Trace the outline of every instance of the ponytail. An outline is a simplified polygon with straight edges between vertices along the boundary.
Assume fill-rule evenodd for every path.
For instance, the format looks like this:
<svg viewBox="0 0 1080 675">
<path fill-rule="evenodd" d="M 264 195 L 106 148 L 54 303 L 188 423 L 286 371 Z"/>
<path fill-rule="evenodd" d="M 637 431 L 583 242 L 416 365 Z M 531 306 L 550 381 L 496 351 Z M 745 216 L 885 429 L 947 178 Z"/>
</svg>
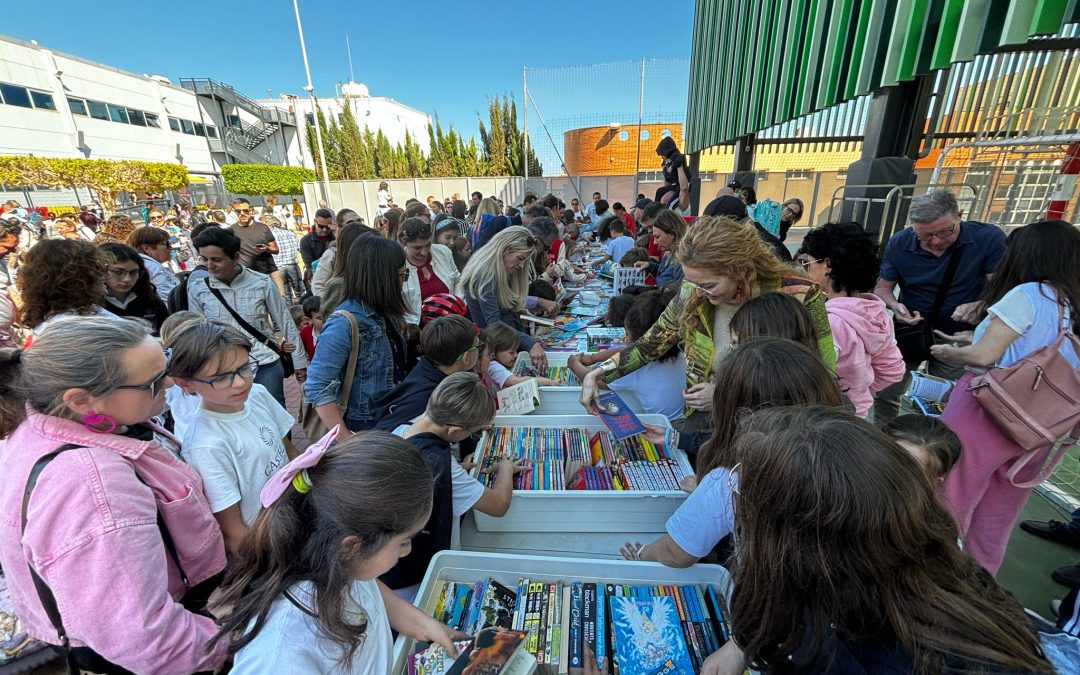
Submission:
<svg viewBox="0 0 1080 675">
<path fill-rule="evenodd" d="M 253 641 L 265 624 L 273 602 L 297 582 L 307 581 L 313 586 L 316 620 L 321 634 L 342 647 L 341 666 L 346 666 L 366 637 L 366 617 L 358 624 L 345 621 L 344 610 L 357 565 L 376 554 L 391 540 L 429 516 L 434 488 L 432 475 L 417 450 L 401 439 L 380 431 L 362 431 L 331 447 L 316 465 L 306 469 L 310 489 L 302 493 L 291 487 L 261 511 L 243 542 L 223 585 L 221 605 L 231 609 L 219 620 L 220 632 L 210 641 L 209 648 L 228 635 L 233 654 Z M 358 547 L 343 547 L 345 537 L 358 537 Z"/>
</svg>

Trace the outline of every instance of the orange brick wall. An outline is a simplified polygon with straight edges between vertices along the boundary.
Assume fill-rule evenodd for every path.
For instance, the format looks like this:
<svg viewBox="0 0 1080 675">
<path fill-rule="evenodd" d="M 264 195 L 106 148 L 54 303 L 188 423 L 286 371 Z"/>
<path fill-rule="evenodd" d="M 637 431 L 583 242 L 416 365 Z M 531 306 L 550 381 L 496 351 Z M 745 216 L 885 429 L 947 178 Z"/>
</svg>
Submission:
<svg viewBox="0 0 1080 675">
<path fill-rule="evenodd" d="M 637 165 L 638 137 L 639 130 L 648 136 L 640 141 L 641 171 L 660 170 L 661 158 L 655 153 L 655 149 L 665 131 L 672 136 L 679 147 L 683 146 L 682 123 L 640 125 L 623 125 L 617 129 L 607 126 L 587 127 L 570 130 L 563 134 L 565 163 L 569 175 L 633 175 Z"/>
</svg>

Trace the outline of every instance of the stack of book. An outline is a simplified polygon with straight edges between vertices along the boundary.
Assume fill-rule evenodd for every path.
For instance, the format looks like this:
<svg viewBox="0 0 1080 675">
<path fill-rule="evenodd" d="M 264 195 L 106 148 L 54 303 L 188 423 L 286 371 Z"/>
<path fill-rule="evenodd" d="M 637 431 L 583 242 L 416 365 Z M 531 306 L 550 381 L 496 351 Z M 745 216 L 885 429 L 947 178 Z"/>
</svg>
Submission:
<svg viewBox="0 0 1080 675">
<path fill-rule="evenodd" d="M 580 382 L 571 369 L 567 366 L 547 366 L 541 369 L 534 368 L 527 360 L 519 359 L 515 364 L 513 372 L 514 375 L 525 377 L 545 377 L 556 381 L 562 386 L 580 386 Z"/>
<path fill-rule="evenodd" d="M 452 627 L 470 634 L 490 625 L 527 633 L 524 646 L 546 673 L 582 673 L 586 659 L 592 658 L 601 672 L 622 675 L 644 675 L 654 673 L 697 673 L 705 659 L 731 636 L 726 608 L 709 585 L 627 585 L 610 583 L 543 581 L 520 578 L 516 588 L 509 588 L 492 579 L 474 584 L 441 581 L 436 588 L 437 603 L 432 616 Z"/>
<path fill-rule="evenodd" d="M 607 431 L 594 432 L 592 436 L 582 428 L 568 429 L 525 427 L 496 427 L 488 432 L 475 453 L 478 466 L 477 478 L 487 486 L 493 487 L 497 474 L 493 469 L 502 455 L 527 460 L 528 466 L 515 476 L 514 489 L 519 490 L 679 490 L 679 482 L 686 475 L 683 469 L 667 451 L 639 435 L 620 440 Z"/>
</svg>

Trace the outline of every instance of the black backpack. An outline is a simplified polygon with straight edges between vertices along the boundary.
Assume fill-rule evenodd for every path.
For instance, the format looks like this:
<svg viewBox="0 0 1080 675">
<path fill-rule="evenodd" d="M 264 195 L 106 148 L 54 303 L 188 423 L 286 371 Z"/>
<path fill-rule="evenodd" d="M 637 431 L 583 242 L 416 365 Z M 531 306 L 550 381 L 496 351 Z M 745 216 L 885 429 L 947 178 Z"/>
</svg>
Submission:
<svg viewBox="0 0 1080 675">
<path fill-rule="evenodd" d="M 180 311 L 185 311 L 189 309 L 188 292 L 188 280 L 193 271 L 201 269 L 205 270 L 205 266 L 199 266 L 192 270 L 177 275 L 181 282 L 170 291 L 166 302 L 169 313 L 173 314 Z"/>
</svg>

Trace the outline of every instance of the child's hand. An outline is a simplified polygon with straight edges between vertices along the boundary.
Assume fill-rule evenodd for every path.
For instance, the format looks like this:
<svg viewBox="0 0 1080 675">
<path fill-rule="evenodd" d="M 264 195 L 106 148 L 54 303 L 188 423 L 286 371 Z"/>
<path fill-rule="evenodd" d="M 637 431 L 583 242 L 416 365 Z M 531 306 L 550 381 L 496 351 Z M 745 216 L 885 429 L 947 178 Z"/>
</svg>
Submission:
<svg viewBox="0 0 1080 675">
<path fill-rule="evenodd" d="M 698 484 L 697 477 L 693 474 L 688 476 L 684 476 L 680 481 L 679 486 L 681 490 L 687 493 L 692 493 L 696 488 Z"/>
<path fill-rule="evenodd" d="M 410 635 L 414 640 L 438 644 L 445 649 L 456 658 L 459 654 L 453 642 L 457 640 L 469 639 L 469 636 L 444 624 L 429 616 L 424 616 L 417 619 L 416 634 Z"/>
<path fill-rule="evenodd" d="M 665 444 L 666 433 L 663 428 L 652 425 L 644 425 L 646 430 L 642 435 L 647 440 L 655 445 L 659 446 Z"/>
<path fill-rule="evenodd" d="M 620 549 L 620 553 L 624 559 L 631 560 L 640 560 L 640 553 L 644 547 L 640 542 L 634 541 L 636 542 L 625 542 L 623 546 Z"/>
<path fill-rule="evenodd" d="M 518 459 L 508 456 L 503 456 L 500 460 L 498 467 L 502 467 L 503 462 L 509 462 L 513 468 L 513 473 L 516 474 L 529 467 L 530 462 L 526 459 Z"/>
<path fill-rule="evenodd" d="M 561 383 L 558 381 L 550 378 L 542 377 L 536 377 L 537 385 L 540 386 L 559 386 Z"/>
<path fill-rule="evenodd" d="M 471 472 L 472 469 L 475 468 L 475 463 L 474 459 L 475 454 L 470 454 L 462 459 L 460 463 L 461 467 L 467 472 Z"/>
</svg>

